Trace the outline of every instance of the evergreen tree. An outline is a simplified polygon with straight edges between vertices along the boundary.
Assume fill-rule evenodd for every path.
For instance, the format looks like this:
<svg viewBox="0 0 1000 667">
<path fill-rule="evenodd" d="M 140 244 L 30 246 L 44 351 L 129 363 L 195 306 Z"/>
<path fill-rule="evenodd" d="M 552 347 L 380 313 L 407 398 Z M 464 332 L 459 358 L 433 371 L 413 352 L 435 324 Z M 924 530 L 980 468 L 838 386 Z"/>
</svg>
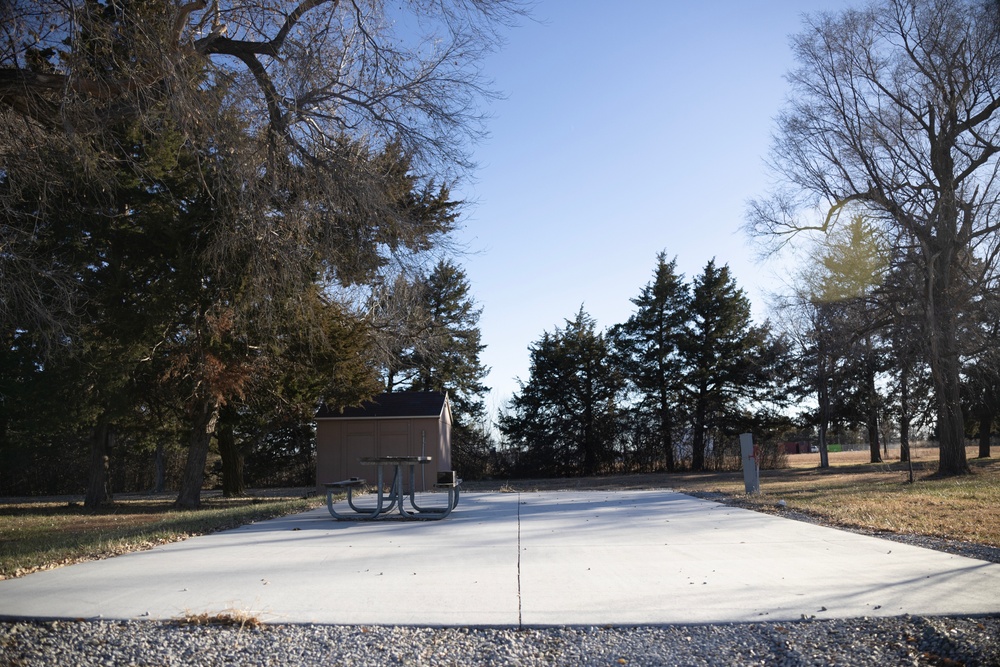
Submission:
<svg viewBox="0 0 1000 667">
<path fill-rule="evenodd" d="M 833 326 L 842 338 L 840 346 L 843 350 L 841 375 L 843 380 L 838 394 L 841 416 L 864 424 L 868 434 L 871 463 L 881 462 L 880 439 L 881 412 L 885 401 L 878 388 L 879 377 L 887 367 L 886 343 L 881 335 L 891 320 L 879 316 L 878 294 L 885 281 L 889 265 L 889 253 L 875 226 L 862 216 L 856 216 L 842 228 L 827 235 L 818 252 L 818 272 L 813 280 L 816 298 L 827 305 L 834 319 Z"/>
<path fill-rule="evenodd" d="M 888 321 L 888 333 L 883 335 L 887 338 L 888 356 L 891 361 L 890 371 L 893 375 L 890 387 L 894 415 L 897 420 L 900 444 L 900 462 L 910 462 L 910 436 L 912 424 L 924 421 L 920 416 L 932 414 L 933 384 L 929 372 L 921 330 L 922 321 L 919 302 L 915 295 L 924 287 L 918 264 L 914 262 L 910 252 L 900 257 L 896 257 L 883 285 L 879 308 L 886 313 Z"/>
<path fill-rule="evenodd" d="M 978 304 L 981 314 L 976 318 L 981 332 L 979 336 L 985 343 L 963 371 L 966 378 L 964 397 L 969 418 L 967 421 L 969 434 L 978 436 L 978 458 L 991 458 L 991 437 L 1000 419 L 1000 298 L 995 291 L 983 296 Z"/>
<path fill-rule="evenodd" d="M 418 275 L 413 281 L 399 275 L 390 288 L 377 288 L 374 294 L 372 312 L 373 329 L 378 332 L 375 340 L 385 391 L 428 391 L 449 392 L 455 418 L 467 423 L 482 419 L 485 413 L 482 395 L 489 390 L 481 383 L 490 370 L 480 362 L 480 354 L 484 348 L 478 324 L 482 310 L 476 306 L 465 271 L 451 261 L 441 260 L 430 274 Z"/>
<path fill-rule="evenodd" d="M 740 399 L 754 395 L 765 385 L 767 365 L 777 363 L 773 351 L 768 348 L 767 328 L 752 325 L 750 302 L 742 290 L 738 288 L 726 265 L 717 268 L 713 259 L 693 281 L 690 314 L 679 348 L 684 367 L 683 385 L 692 414 L 692 469 L 704 470 L 706 449 L 710 436 L 719 437 L 726 425 L 739 420 L 734 418 L 738 412 Z"/>
<path fill-rule="evenodd" d="M 530 376 L 511 400 L 505 413 L 500 416 L 499 425 L 501 431 L 518 453 L 517 469 L 521 474 L 546 475 L 591 475 L 608 470 L 615 454 L 614 446 L 619 430 L 618 416 L 624 383 L 613 362 L 607 338 L 596 330 L 596 321 L 581 308 L 574 319 L 566 321 L 565 328 L 543 333 L 542 338 L 530 347 Z"/>
<path fill-rule="evenodd" d="M 118 409 L 108 394 L 130 398 L 127 374 L 141 364 L 143 377 L 156 379 L 168 390 L 189 425 L 189 457 L 177 503 L 187 508 L 199 505 L 206 453 L 222 408 L 246 397 L 291 348 L 285 324 L 294 323 L 310 354 L 322 354 L 324 309 L 342 288 L 374 282 L 394 258 L 428 252 L 454 227 L 454 204 L 437 182 L 452 179 L 469 167 L 464 150 L 480 131 L 473 100 L 484 92 L 475 63 L 494 43 L 496 22 L 518 10 L 506 1 L 412 4 L 405 34 L 393 30 L 398 8 L 376 1 L 365 10 L 332 1 L 271 3 L 63 2 L 16 0 L 4 4 L 11 34 L 32 36 L 0 41 L 0 153 L 0 207 L 11 213 L 0 223 L 0 333 L 6 343 L 21 330 L 44 337 L 51 347 L 79 348 L 88 339 L 97 350 L 100 332 L 114 335 L 93 358 L 112 379 L 99 378 L 104 391 L 93 414 L 116 420 Z M 442 50 L 425 50 L 424 30 Z"/>
<path fill-rule="evenodd" d="M 274 340 L 264 342 L 267 362 L 257 365 L 252 390 L 239 397 L 230 397 L 221 413 L 214 432 L 221 456 L 223 493 L 228 496 L 241 496 L 245 488 L 243 472 L 245 459 L 249 458 L 259 479 L 260 462 L 265 462 L 272 478 L 277 475 L 288 481 L 288 485 L 307 485 L 315 482 L 313 423 L 318 396 L 328 405 L 354 405 L 378 392 L 376 368 L 370 353 L 368 331 L 365 324 L 322 299 L 317 298 L 311 301 L 318 312 L 310 318 L 320 323 L 320 328 L 310 328 L 308 337 L 295 321 L 290 321 Z M 309 340 L 316 335 L 321 335 L 322 341 Z"/>
<path fill-rule="evenodd" d="M 478 324 L 481 313 L 471 294 L 471 287 L 463 269 L 452 261 L 440 260 L 429 274 L 421 274 L 411 281 L 401 276 L 394 281 L 391 288 L 377 292 L 375 316 L 378 320 L 376 344 L 380 351 L 384 386 L 386 391 L 410 390 L 447 392 L 451 401 L 453 421 L 452 443 L 453 465 L 469 478 L 486 475 L 491 464 L 492 442 L 485 428 L 486 410 L 483 396 L 489 389 L 482 382 L 490 370 L 479 361 L 484 348 Z"/>
<path fill-rule="evenodd" d="M 447 391 L 451 398 L 456 419 L 466 424 L 481 420 L 485 414 L 483 395 L 489 389 L 481 383 L 490 370 L 480 362 L 480 354 L 484 349 L 478 324 L 481 313 L 470 293 L 471 287 L 464 271 L 451 261 L 440 261 L 430 274 L 421 278 L 423 304 L 430 326 L 425 342 L 413 357 L 416 375 L 411 388 L 423 391 Z"/>
<path fill-rule="evenodd" d="M 673 434 L 677 424 L 682 374 L 682 368 L 679 350 L 687 322 L 690 297 L 687 286 L 676 272 L 676 259 L 667 262 L 665 252 L 657 254 L 657 263 L 653 281 L 645 286 L 640 295 L 632 300 L 637 309 L 626 323 L 612 327 L 611 334 L 621 368 L 638 395 L 637 411 L 651 423 L 667 471 L 672 472 L 677 467 Z"/>
</svg>

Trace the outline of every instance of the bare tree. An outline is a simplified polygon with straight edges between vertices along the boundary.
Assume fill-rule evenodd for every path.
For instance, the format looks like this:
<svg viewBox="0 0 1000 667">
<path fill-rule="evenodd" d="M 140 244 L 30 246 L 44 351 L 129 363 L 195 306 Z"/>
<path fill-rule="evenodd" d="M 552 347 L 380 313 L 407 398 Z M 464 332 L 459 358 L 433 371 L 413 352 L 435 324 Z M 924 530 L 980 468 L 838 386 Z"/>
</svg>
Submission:
<svg viewBox="0 0 1000 667">
<path fill-rule="evenodd" d="M 828 231 L 845 214 L 862 213 L 883 223 L 887 237 L 901 244 L 915 239 L 915 255 L 922 274 L 923 288 L 919 296 L 928 357 L 934 384 L 940 442 L 940 474 L 968 473 L 960 392 L 960 370 L 963 353 L 962 321 L 976 292 L 996 278 L 1000 195 L 1000 36 L 994 8 L 964 0 L 884 0 L 865 9 L 811 17 L 792 45 L 800 67 L 789 75 L 793 96 L 779 118 L 771 165 L 782 183 L 770 197 L 750 204 L 749 227 L 755 235 L 779 238 L 807 230 Z"/>
<path fill-rule="evenodd" d="M 847 349 L 848 368 L 853 367 L 855 378 L 855 410 L 864 417 L 872 463 L 881 462 L 880 442 L 880 407 L 884 400 L 878 389 L 876 379 L 884 370 L 884 341 L 881 334 L 888 322 L 880 314 L 878 298 L 885 280 L 890 258 L 884 243 L 876 229 L 860 216 L 856 216 L 823 239 L 818 252 L 818 271 L 815 287 L 817 297 L 826 303 L 831 304 Z"/>
</svg>

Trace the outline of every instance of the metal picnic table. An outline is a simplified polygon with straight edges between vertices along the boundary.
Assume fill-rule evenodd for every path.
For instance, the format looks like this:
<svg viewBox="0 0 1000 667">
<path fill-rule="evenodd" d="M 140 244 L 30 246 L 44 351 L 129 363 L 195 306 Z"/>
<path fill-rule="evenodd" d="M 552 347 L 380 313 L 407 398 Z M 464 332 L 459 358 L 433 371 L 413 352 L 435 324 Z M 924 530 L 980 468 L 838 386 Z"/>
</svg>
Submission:
<svg viewBox="0 0 1000 667">
<path fill-rule="evenodd" d="M 453 471 L 438 473 L 439 477 L 435 488 L 447 490 L 448 500 L 444 507 L 422 507 L 416 502 L 415 469 L 432 461 L 430 456 L 378 456 L 359 458 L 361 465 L 377 466 L 376 501 L 374 507 L 357 506 L 353 496 L 355 490 L 364 490 L 365 480 L 356 478 L 323 484 L 327 489 L 327 506 L 331 515 L 337 520 L 372 520 L 384 518 L 396 510 L 402 518 L 413 520 L 439 520 L 445 518 L 452 512 L 459 502 L 461 479 L 456 479 Z M 345 514 L 334 509 L 333 493 L 346 488 L 347 502 L 354 514 Z M 387 494 L 385 491 L 386 467 L 393 468 L 392 480 Z M 404 466 L 408 471 L 409 482 L 408 492 L 404 492 L 403 471 Z M 412 509 L 405 508 L 406 499 Z"/>
</svg>

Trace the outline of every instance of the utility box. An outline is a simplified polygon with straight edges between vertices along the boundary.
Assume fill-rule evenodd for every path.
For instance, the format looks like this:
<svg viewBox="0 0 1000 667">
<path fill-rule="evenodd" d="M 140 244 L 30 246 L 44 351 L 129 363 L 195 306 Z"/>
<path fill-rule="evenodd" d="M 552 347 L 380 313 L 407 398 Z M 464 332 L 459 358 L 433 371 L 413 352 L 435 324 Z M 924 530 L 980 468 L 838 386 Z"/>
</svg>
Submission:
<svg viewBox="0 0 1000 667">
<path fill-rule="evenodd" d="M 760 495 L 759 470 L 759 460 L 757 448 L 753 441 L 753 437 L 751 433 L 745 433 L 740 435 L 740 443 L 745 486 L 746 493 L 749 495 Z"/>
</svg>

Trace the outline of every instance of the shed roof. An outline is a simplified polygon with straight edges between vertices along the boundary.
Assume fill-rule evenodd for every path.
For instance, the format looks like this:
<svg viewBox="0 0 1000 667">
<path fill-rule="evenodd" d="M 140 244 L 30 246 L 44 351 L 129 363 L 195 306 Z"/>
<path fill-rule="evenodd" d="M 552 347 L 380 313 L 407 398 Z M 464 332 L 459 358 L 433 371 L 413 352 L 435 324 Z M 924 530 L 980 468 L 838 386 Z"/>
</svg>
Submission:
<svg viewBox="0 0 1000 667">
<path fill-rule="evenodd" d="M 437 392 L 399 392 L 383 393 L 364 403 L 360 406 L 348 407 L 340 411 L 329 409 L 324 403 L 316 414 L 316 419 L 359 419 L 425 417 L 440 417 L 444 410 L 448 394 Z"/>
</svg>

